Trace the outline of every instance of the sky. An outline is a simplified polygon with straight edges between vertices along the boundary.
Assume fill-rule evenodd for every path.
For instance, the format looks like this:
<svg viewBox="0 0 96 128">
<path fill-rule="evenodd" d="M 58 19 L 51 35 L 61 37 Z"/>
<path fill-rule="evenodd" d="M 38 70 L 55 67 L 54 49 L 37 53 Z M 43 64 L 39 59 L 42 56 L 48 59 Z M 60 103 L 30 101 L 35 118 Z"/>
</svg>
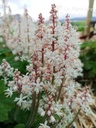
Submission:
<svg viewBox="0 0 96 128">
<path fill-rule="evenodd" d="M 42 13 L 44 18 L 47 19 L 48 19 L 48 18 L 50 14 L 49 13 L 51 8 L 51 4 L 54 4 L 55 3 L 57 7 L 58 13 L 58 15 L 60 19 L 64 18 L 66 14 L 69 14 L 71 18 L 72 17 L 80 17 L 87 16 L 88 4 L 89 0 L 7 0 L 7 3 L 10 7 L 12 11 L 12 14 L 23 14 L 24 12 L 24 8 L 27 8 L 28 10 L 29 15 L 32 16 L 33 19 L 36 20 L 37 20 L 39 12 L 40 13 Z M 96 16 L 96 0 L 94 0 L 93 16 Z"/>
</svg>

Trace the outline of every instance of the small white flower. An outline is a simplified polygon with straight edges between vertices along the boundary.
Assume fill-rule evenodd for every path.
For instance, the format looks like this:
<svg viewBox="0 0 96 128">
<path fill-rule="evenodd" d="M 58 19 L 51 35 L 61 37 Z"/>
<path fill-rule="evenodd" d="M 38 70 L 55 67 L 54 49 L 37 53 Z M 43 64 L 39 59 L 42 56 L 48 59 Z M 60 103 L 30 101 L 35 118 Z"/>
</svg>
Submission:
<svg viewBox="0 0 96 128">
<path fill-rule="evenodd" d="M 14 85 L 14 81 L 9 81 L 8 85 L 9 87 L 13 87 Z"/>
<path fill-rule="evenodd" d="M 32 104 L 32 100 L 26 101 L 28 100 L 24 100 L 22 103 L 22 109 L 25 109 L 30 110 L 30 108 Z"/>
<path fill-rule="evenodd" d="M 56 121 L 54 117 L 52 115 L 50 118 L 50 122 L 55 122 Z"/>
<path fill-rule="evenodd" d="M 16 61 L 20 60 L 19 59 L 19 56 L 17 56 L 13 59 Z"/>
<path fill-rule="evenodd" d="M 18 106 L 22 106 L 22 103 L 26 101 L 24 101 L 27 97 L 28 96 L 23 96 L 22 93 L 21 93 L 19 98 L 16 97 L 14 101 L 18 103 L 17 104 Z"/>
<path fill-rule="evenodd" d="M 40 82 L 40 79 L 37 79 L 36 83 L 33 83 L 34 86 L 35 84 L 34 92 L 35 90 L 36 94 L 38 94 L 42 88 L 43 84 L 43 82 Z"/>
<path fill-rule="evenodd" d="M 41 116 L 44 116 L 45 115 L 45 111 L 42 111 L 41 114 Z"/>
<path fill-rule="evenodd" d="M 48 115 L 49 117 L 51 115 L 51 111 L 49 109 L 47 113 Z"/>
<path fill-rule="evenodd" d="M 18 87 L 14 85 L 13 90 L 15 93 L 18 89 Z"/>
<path fill-rule="evenodd" d="M 8 88 L 6 91 L 5 89 L 5 93 L 7 97 L 10 96 L 10 98 L 13 94 L 13 92 L 12 88 Z"/>
<path fill-rule="evenodd" d="M 38 109 L 38 113 L 42 116 L 44 116 L 45 115 L 45 111 L 40 107 Z"/>
<path fill-rule="evenodd" d="M 39 124 L 41 125 L 37 128 L 51 128 L 47 125 L 47 121 L 46 120 L 44 124 L 42 123 Z"/>
</svg>

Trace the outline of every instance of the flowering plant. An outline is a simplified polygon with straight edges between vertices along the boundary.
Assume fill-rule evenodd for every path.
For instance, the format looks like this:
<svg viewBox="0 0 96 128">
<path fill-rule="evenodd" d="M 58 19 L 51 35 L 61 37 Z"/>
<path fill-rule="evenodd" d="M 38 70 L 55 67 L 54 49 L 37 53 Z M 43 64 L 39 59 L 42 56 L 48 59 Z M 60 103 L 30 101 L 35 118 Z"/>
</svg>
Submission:
<svg viewBox="0 0 96 128">
<path fill-rule="evenodd" d="M 7 88 L 5 91 L 6 96 L 12 97 L 12 95 L 17 91 L 17 95 L 14 100 L 19 107 L 21 109 L 30 111 L 29 119 L 25 124 L 26 128 L 31 128 L 36 120 L 37 114 L 43 119 L 37 127 L 40 128 L 68 128 L 72 126 L 77 127 L 79 125 L 75 121 L 80 113 L 85 113 L 85 115 L 90 115 L 96 117 L 91 109 L 90 105 L 95 104 L 95 100 L 92 97 L 89 92 L 89 88 L 87 87 L 82 88 L 80 84 L 74 80 L 79 76 L 82 76 L 82 68 L 83 64 L 81 62 L 79 58 L 80 48 L 80 43 L 78 39 L 76 31 L 71 25 L 68 14 L 62 27 L 58 19 L 57 12 L 55 4 L 53 4 L 50 13 L 51 14 L 48 23 L 44 22 L 44 19 L 41 13 L 40 15 L 39 13 L 38 22 L 34 24 L 26 9 L 24 15 L 19 21 L 13 21 L 9 28 L 10 32 L 6 37 L 7 42 L 7 46 L 12 50 L 12 53 L 16 55 L 16 59 L 20 59 L 21 61 L 25 60 L 29 62 L 29 65 L 26 66 L 26 74 L 23 74 L 17 69 L 12 68 L 8 62 L 4 59 L 0 67 L 0 76 L 3 76 L 7 86 Z M 92 124 L 96 126 L 95 122 Z"/>
</svg>

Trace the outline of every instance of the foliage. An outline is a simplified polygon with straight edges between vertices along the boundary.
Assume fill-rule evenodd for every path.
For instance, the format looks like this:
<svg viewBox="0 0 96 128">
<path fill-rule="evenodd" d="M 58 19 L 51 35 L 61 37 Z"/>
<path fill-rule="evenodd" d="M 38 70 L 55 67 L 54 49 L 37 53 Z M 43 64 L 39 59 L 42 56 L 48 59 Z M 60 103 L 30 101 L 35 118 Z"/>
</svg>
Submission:
<svg viewBox="0 0 96 128">
<path fill-rule="evenodd" d="M 13 128 L 25 128 L 25 125 L 23 124 L 18 124 Z"/>
<path fill-rule="evenodd" d="M 80 58 L 84 65 L 83 69 L 85 70 L 83 70 L 84 74 L 83 80 L 85 80 L 84 84 L 88 84 L 91 83 L 94 87 L 94 89 L 96 89 L 95 85 L 96 87 L 96 40 L 93 41 L 89 40 L 90 41 L 86 41 L 82 43 L 81 48 L 81 54 Z"/>
<path fill-rule="evenodd" d="M 75 22 L 77 21 L 73 22 L 72 21 L 72 25 L 78 29 L 76 30 L 84 33 L 85 27 L 85 21 L 81 21 Z"/>
<path fill-rule="evenodd" d="M 20 111 L 19 108 L 17 112 L 17 107 L 15 107 L 14 98 L 17 94 L 14 94 L 13 97 L 10 98 L 6 97 L 6 95 L 4 93 L 7 87 L 6 86 L 4 83 L 4 82 L 1 77 L 0 84 L 0 122 L 5 122 L 4 125 L 4 127 L 11 128 L 11 127 L 14 128 L 12 127 L 17 128 L 24 128 L 24 125 L 22 124 L 18 124 L 19 122 L 21 123 L 25 123 L 27 118 L 28 118 L 29 114 L 29 112 L 24 111 Z M 26 71 L 24 70 L 26 66 L 29 63 L 25 61 L 22 62 L 18 60 L 19 61 L 16 61 L 14 60 L 15 56 L 11 53 L 10 49 L 5 46 L 4 47 L 4 42 L 2 43 L 0 43 L 0 64 L 3 58 L 5 58 L 12 66 L 12 67 L 16 68 L 20 68 L 19 69 L 22 73 L 26 73 Z M 17 124 L 16 126 L 14 125 Z"/>
<path fill-rule="evenodd" d="M 6 88 L 4 84 L 4 81 L 2 80 L 0 80 L 0 122 L 2 122 L 6 120 L 8 120 L 8 113 L 15 105 L 14 106 L 13 98 L 9 98 L 11 99 L 5 97 L 5 96 L 4 92 Z"/>
<path fill-rule="evenodd" d="M 89 79 L 90 78 L 94 78 L 96 75 L 96 41 L 86 41 L 88 42 L 83 42 L 81 46 L 81 57 L 80 57 L 82 61 L 84 64 L 84 69 L 87 73 L 87 78 Z"/>
<path fill-rule="evenodd" d="M 1 42 L 0 45 L 0 63 L 1 63 L 3 58 L 4 58 L 8 61 L 6 62 L 9 62 L 12 67 L 17 68 L 19 68 L 17 69 L 23 73 L 26 73 L 26 70 L 23 69 L 26 69 L 26 65 L 28 65 L 28 62 L 27 61 L 23 61 L 23 62 L 19 60 L 17 62 L 15 59 L 16 56 L 12 54 L 11 50 L 6 46 L 4 42 Z"/>
</svg>

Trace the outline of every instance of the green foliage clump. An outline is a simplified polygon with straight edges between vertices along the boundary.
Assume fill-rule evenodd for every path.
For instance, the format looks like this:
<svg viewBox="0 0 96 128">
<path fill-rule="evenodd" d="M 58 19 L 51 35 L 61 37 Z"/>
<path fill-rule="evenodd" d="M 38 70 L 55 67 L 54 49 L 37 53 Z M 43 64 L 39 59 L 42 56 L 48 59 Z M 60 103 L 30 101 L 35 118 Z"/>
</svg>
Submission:
<svg viewBox="0 0 96 128">
<path fill-rule="evenodd" d="M 71 26 L 76 26 L 77 30 L 78 31 L 84 33 L 85 27 L 85 21 L 77 21 L 79 22 L 74 22 L 70 23 L 73 25 Z"/>
<path fill-rule="evenodd" d="M 6 89 L 7 88 L 2 79 L 1 77 L 0 79 L 0 126 L 8 128 L 25 128 L 25 127 L 24 123 L 26 122 L 28 117 L 29 117 L 30 112 L 28 111 L 23 111 L 22 109 L 22 113 L 20 109 L 21 108 L 17 108 L 14 106 L 16 106 L 14 101 L 13 101 L 15 96 L 18 94 L 16 94 L 12 97 L 11 98 L 7 98 L 5 94 L 4 93 L 4 92 Z M 4 43 L 0 43 L 0 65 L 2 61 L 2 59 L 6 59 L 10 64 L 13 68 L 18 68 L 22 73 L 26 73 L 26 65 L 29 63 L 25 61 L 22 62 L 18 60 L 19 61 L 16 61 L 14 60 L 15 56 L 11 53 L 10 49 L 7 48 Z"/>
<path fill-rule="evenodd" d="M 84 78 L 82 79 L 84 79 L 86 83 L 90 84 L 91 83 L 95 88 L 96 89 L 95 85 L 96 87 L 96 40 L 92 41 L 88 40 L 90 41 L 83 42 L 81 46 L 81 53 L 80 58 L 82 62 L 84 65 L 83 69 L 84 69 L 83 73 L 84 71 Z"/>
</svg>

